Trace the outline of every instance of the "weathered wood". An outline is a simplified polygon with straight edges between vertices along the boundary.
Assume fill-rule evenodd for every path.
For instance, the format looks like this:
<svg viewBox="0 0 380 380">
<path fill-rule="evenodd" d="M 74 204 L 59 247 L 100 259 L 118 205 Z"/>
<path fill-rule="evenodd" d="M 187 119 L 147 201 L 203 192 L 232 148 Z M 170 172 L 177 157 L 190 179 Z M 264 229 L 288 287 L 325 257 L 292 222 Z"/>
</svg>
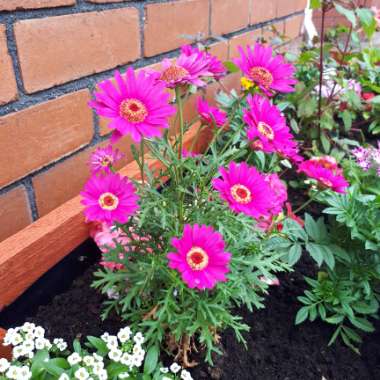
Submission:
<svg viewBox="0 0 380 380">
<path fill-rule="evenodd" d="M 81 196 L 77 196 L 7 239 L 0 243 L 0 310 L 12 302 L 46 272 L 90 236 L 89 230 L 83 215 L 83 207 L 80 203 Z M 199 141 L 194 147 L 194 151 L 198 152 L 204 150 L 210 140 L 211 134 L 209 130 L 203 129 Z M 121 174 L 132 178 L 139 179 L 140 175 L 138 165 L 134 162 L 120 170 Z M 184 140 L 184 147 L 188 149 L 192 146 L 193 139 L 200 125 L 196 124 L 186 133 Z M 146 162 L 151 167 L 159 167 L 159 161 L 150 159 Z"/>
<path fill-rule="evenodd" d="M 12 356 L 12 348 L 8 346 L 4 346 L 2 345 L 3 339 L 6 333 L 6 331 L 5 330 L 0 328 L 0 358 L 5 358 L 9 360 L 10 360 Z"/>
</svg>

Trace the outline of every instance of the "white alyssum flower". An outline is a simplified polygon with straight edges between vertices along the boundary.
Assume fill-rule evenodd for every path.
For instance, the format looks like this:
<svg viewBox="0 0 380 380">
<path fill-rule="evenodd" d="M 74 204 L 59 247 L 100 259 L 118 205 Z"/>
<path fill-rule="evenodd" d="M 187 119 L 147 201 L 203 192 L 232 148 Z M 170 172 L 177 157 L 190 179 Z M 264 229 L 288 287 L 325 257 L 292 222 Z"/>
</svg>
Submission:
<svg viewBox="0 0 380 380">
<path fill-rule="evenodd" d="M 69 376 L 67 374 L 63 373 L 63 375 L 62 373 L 58 379 L 59 380 L 70 380 Z"/>
<path fill-rule="evenodd" d="M 120 294 L 116 287 L 114 287 L 116 286 L 112 287 L 106 291 L 107 296 L 109 299 L 118 300 L 120 298 Z"/>
<path fill-rule="evenodd" d="M 125 379 L 130 377 L 130 375 L 126 372 L 122 372 L 124 373 L 120 373 L 118 377 L 121 379 Z"/>
<path fill-rule="evenodd" d="M 162 367 L 161 369 L 160 367 L 160 372 L 166 374 L 169 372 L 169 368 L 167 367 Z"/>
<path fill-rule="evenodd" d="M 35 347 L 37 350 L 50 349 L 52 346 L 51 342 L 47 339 L 39 337 L 39 338 L 36 339 L 34 343 L 35 343 Z"/>
<path fill-rule="evenodd" d="M 104 367 L 104 363 L 102 362 L 97 362 L 93 364 L 92 368 L 92 372 L 96 375 L 98 375 L 103 371 Z"/>
<path fill-rule="evenodd" d="M 19 371 L 18 375 L 17 380 L 27 380 L 31 378 L 32 377 L 32 373 L 29 367 L 27 366 L 22 366 L 19 370 Z"/>
<path fill-rule="evenodd" d="M 175 374 L 178 373 L 181 369 L 181 365 L 180 367 L 177 363 L 173 363 L 170 367 L 170 371 Z"/>
<path fill-rule="evenodd" d="M 22 343 L 22 347 L 24 348 L 25 353 L 28 353 L 34 351 L 35 347 L 34 341 L 32 340 L 26 340 Z"/>
<path fill-rule="evenodd" d="M 3 372 L 7 371 L 10 366 L 10 364 L 7 359 L 3 358 L 0 358 L 0 373 L 5 373 Z"/>
<path fill-rule="evenodd" d="M 107 339 L 106 345 L 109 350 L 117 349 L 119 345 L 118 342 L 117 338 L 116 336 L 112 336 L 110 335 Z"/>
<path fill-rule="evenodd" d="M 172 380 L 172 379 L 166 376 L 162 377 L 162 380 Z"/>
<path fill-rule="evenodd" d="M 15 366 L 11 365 L 6 373 L 6 377 L 10 379 L 17 379 L 20 371 L 19 367 Z"/>
<path fill-rule="evenodd" d="M 12 351 L 12 355 L 14 359 L 17 359 L 25 355 L 24 347 L 21 345 L 14 347 Z"/>
<path fill-rule="evenodd" d="M 102 334 L 100 338 L 105 342 L 108 342 L 108 337 L 109 339 L 110 335 L 108 332 L 106 332 Z"/>
<path fill-rule="evenodd" d="M 45 334 L 45 329 L 40 326 L 37 326 L 34 330 L 34 336 L 37 338 L 44 338 Z"/>
<path fill-rule="evenodd" d="M 123 365 L 125 365 L 129 367 L 132 365 L 132 356 L 128 353 L 124 353 L 122 356 L 122 357 L 120 361 Z"/>
<path fill-rule="evenodd" d="M 182 380 L 193 380 L 192 376 L 191 376 L 190 372 L 184 369 L 181 371 L 181 375 L 180 376 Z"/>
<path fill-rule="evenodd" d="M 121 343 L 123 343 L 127 342 L 131 338 L 132 332 L 130 328 L 128 327 L 126 327 L 122 329 L 121 328 L 117 335 L 118 338 Z"/>
<path fill-rule="evenodd" d="M 16 333 L 11 337 L 10 342 L 13 346 L 17 346 L 19 344 L 23 342 L 23 338 L 20 333 Z"/>
<path fill-rule="evenodd" d="M 137 332 L 133 338 L 133 339 L 135 342 L 135 343 L 142 345 L 140 344 L 144 343 L 145 339 L 141 332 Z"/>
<path fill-rule="evenodd" d="M 24 326 L 21 326 L 21 330 L 26 333 L 28 333 L 33 332 L 36 326 L 34 323 L 26 322 L 22 325 Z"/>
<path fill-rule="evenodd" d="M 82 367 L 75 371 L 74 376 L 79 380 L 87 380 L 89 377 L 90 376 L 86 368 L 84 368 Z"/>
<path fill-rule="evenodd" d="M 77 353 L 72 353 L 67 359 L 68 363 L 72 366 L 77 364 L 81 362 L 82 360 L 81 356 Z"/>
<path fill-rule="evenodd" d="M 108 379 L 108 375 L 106 370 L 104 368 L 98 375 L 99 380 L 106 380 Z"/>
<path fill-rule="evenodd" d="M 103 357 L 97 354 L 98 353 L 93 353 L 93 355 L 92 355 L 95 361 L 98 362 L 102 362 L 103 364 Z"/>
<path fill-rule="evenodd" d="M 108 354 L 108 357 L 112 360 L 116 362 L 119 362 L 121 359 L 123 353 L 122 351 L 118 349 L 113 349 L 115 350 L 111 350 Z"/>
<path fill-rule="evenodd" d="M 34 340 L 35 338 L 35 337 L 33 333 L 34 332 L 29 332 L 24 335 L 25 340 Z"/>
<path fill-rule="evenodd" d="M 66 342 L 61 338 L 57 338 L 53 340 L 53 344 L 58 348 L 58 350 L 62 352 L 62 351 L 66 350 L 66 349 L 68 346 Z"/>
<path fill-rule="evenodd" d="M 83 357 L 83 363 L 88 366 L 92 366 L 95 364 L 95 360 L 94 357 L 87 355 Z"/>
</svg>

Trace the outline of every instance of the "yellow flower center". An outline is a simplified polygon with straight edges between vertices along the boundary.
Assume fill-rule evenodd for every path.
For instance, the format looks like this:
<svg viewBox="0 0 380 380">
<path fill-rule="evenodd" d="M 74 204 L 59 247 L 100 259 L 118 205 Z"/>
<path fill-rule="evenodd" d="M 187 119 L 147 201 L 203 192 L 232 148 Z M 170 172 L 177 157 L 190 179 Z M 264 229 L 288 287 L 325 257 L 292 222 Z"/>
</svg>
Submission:
<svg viewBox="0 0 380 380">
<path fill-rule="evenodd" d="M 100 195 L 98 202 L 101 208 L 105 210 L 112 211 L 116 209 L 118 207 L 119 201 L 118 197 L 113 194 L 109 192 L 106 192 Z"/>
<path fill-rule="evenodd" d="M 248 90 L 254 86 L 254 83 L 249 79 L 245 77 L 242 77 L 241 79 L 241 83 L 242 87 L 246 90 Z"/>
<path fill-rule="evenodd" d="M 128 122 L 135 123 L 139 123 L 144 121 L 148 114 L 147 108 L 146 107 L 141 101 L 137 99 L 131 98 L 132 99 L 127 99 L 122 102 L 120 106 L 120 116 L 127 120 Z"/>
<path fill-rule="evenodd" d="M 270 87 L 273 82 L 273 77 L 269 70 L 265 68 L 261 67 L 254 67 L 250 69 L 249 74 L 252 80 L 267 89 L 270 88 Z"/>
<path fill-rule="evenodd" d="M 274 138 L 275 137 L 273 129 L 267 124 L 264 122 L 260 121 L 257 126 L 259 133 L 268 139 L 272 141 Z"/>
<path fill-rule="evenodd" d="M 245 186 L 240 184 L 235 184 L 231 189 L 231 194 L 235 201 L 241 204 L 247 204 L 251 202 L 252 200 L 252 194 L 250 190 Z"/>
<path fill-rule="evenodd" d="M 178 81 L 182 79 L 190 73 L 184 68 L 175 64 L 173 64 L 162 72 L 161 75 L 160 79 L 168 83 L 172 81 Z"/>
<path fill-rule="evenodd" d="M 101 163 L 100 161 L 101 166 L 106 167 L 107 167 L 112 164 L 113 161 L 111 156 L 107 156 L 107 155 L 103 157 Z"/>
<path fill-rule="evenodd" d="M 207 266 L 209 262 L 209 258 L 206 252 L 206 251 L 199 247 L 196 246 L 191 248 L 188 252 L 186 256 L 186 260 L 188 264 L 193 270 L 198 271 L 202 270 L 207 267 Z"/>
</svg>

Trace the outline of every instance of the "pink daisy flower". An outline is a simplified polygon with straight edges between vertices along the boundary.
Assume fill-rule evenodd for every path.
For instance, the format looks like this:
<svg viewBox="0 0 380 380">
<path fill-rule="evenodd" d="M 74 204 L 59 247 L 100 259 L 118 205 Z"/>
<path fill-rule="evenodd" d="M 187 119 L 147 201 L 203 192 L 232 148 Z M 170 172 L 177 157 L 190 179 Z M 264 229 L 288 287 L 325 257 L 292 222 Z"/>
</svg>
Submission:
<svg viewBox="0 0 380 380">
<path fill-rule="evenodd" d="M 213 73 L 209 71 L 209 59 L 204 56 L 202 52 L 198 51 L 188 55 L 188 52 L 182 52 L 178 58 L 174 61 L 168 59 L 164 59 L 161 64 L 163 69 L 158 78 L 165 83 L 167 87 L 172 88 L 181 85 L 193 85 L 201 88 L 207 84 L 202 78 L 208 77 L 212 77 Z"/>
<path fill-rule="evenodd" d="M 271 188 L 263 175 L 257 171 L 255 167 L 250 167 L 245 163 L 238 164 L 232 161 L 227 170 L 223 168 L 218 169 L 223 179 L 214 179 L 212 183 L 214 188 L 220 193 L 221 198 L 225 200 L 233 211 L 240 213 L 240 212 L 258 219 L 263 216 L 268 216 L 273 206 L 274 198 Z"/>
<path fill-rule="evenodd" d="M 201 118 L 204 123 L 212 126 L 213 125 L 217 125 L 215 126 L 220 127 L 225 124 L 227 120 L 227 116 L 226 112 L 223 111 L 216 107 L 211 106 L 204 100 L 200 97 L 198 97 L 197 100 L 197 110 Z"/>
<path fill-rule="evenodd" d="M 85 185 L 84 190 L 80 193 L 83 198 L 81 202 L 86 207 L 84 211 L 87 220 L 104 222 L 110 224 L 115 222 L 126 223 L 131 215 L 133 215 L 139 208 L 137 202 L 139 198 L 135 192 L 135 188 L 128 178 L 123 178 L 118 174 L 109 174 L 102 177 L 92 176 Z"/>
<path fill-rule="evenodd" d="M 295 69 L 293 65 L 286 63 L 281 55 L 273 56 L 272 48 L 256 43 L 253 50 L 248 44 L 245 52 L 241 45 L 238 48 L 240 54 L 239 58 L 234 59 L 234 61 L 240 68 L 246 77 L 259 87 L 266 95 L 271 96 L 273 91 L 285 93 L 294 92 L 294 86 L 297 82 L 293 75 L 294 75 Z"/>
<path fill-rule="evenodd" d="M 207 66 L 208 72 L 212 74 L 211 76 L 218 80 L 226 75 L 226 70 L 222 62 L 216 57 L 206 51 L 201 50 L 196 47 L 192 47 L 191 45 L 185 45 L 181 47 L 181 52 L 189 57 L 193 54 L 197 54 L 203 59 L 207 60 Z"/>
<path fill-rule="evenodd" d="M 169 128 L 168 118 L 175 113 L 175 108 L 169 104 L 169 94 L 165 89 L 164 83 L 157 82 L 154 76 L 148 74 L 142 70 L 137 75 L 132 68 L 128 68 L 124 79 L 117 70 L 115 76 L 116 85 L 110 80 L 105 80 L 99 84 L 100 91 L 95 93 L 95 100 L 90 101 L 89 104 L 99 115 L 112 119 L 108 127 L 115 131 L 111 139 L 113 143 L 122 136 L 129 134 L 135 142 L 140 142 L 143 137 L 149 138 L 161 136 L 163 128 Z"/>
<path fill-rule="evenodd" d="M 285 119 L 281 114 L 278 108 L 267 99 L 259 95 L 249 96 L 247 98 L 249 109 L 244 109 L 243 120 L 248 124 L 249 128 L 247 134 L 248 139 L 253 141 L 253 148 L 269 153 L 275 152 L 290 158 L 295 159 L 298 154 L 297 144 L 287 125 Z"/>
<path fill-rule="evenodd" d="M 177 252 L 171 252 L 166 256 L 169 260 L 169 267 L 176 270 L 181 273 L 182 280 L 191 288 L 196 288 L 201 290 L 213 288 L 217 282 L 223 282 L 227 281 L 226 275 L 229 271 L 229 265 L 231 258 L 231 254 L 225 251 L 225 245 L 222 235 L 209 226 L 202 225 L 200 226 L 196 224 L 193 226 L 186 224 L 184 228 L 183 236 L 180 238 L 173 238 L 171 243 L 177 250 Z"/>
<path fill-rule="evenodd" d="M 334 191 L 338 193 L 346 193 L 346 188 L 350 185 L 346 180 L 343 175 L 342 169 L 338 167 L 335 160 L 328 156 L 322 157 L 316 157 L 309 160 L 305 161 L 299 165 L 298 172 L 302 172 L 306 174 L 310 178 L 316 179 L 323 188 L 329 188 Z"/>
<path fill-rule="evenodd" d="M 279 177 L 277 174 L 273 173 L 274 174 L 267 174 L 265 177 L 266 182 L 268 183 L 272 191 L 273 197 L 273 201 L 271 210 L 271 214 L 276 215 L 281 213 L 285 203 L 288 199 L 287 188 L 283 181 Z"/>
<path fill-rule="evenodd" d="M 111 145 L 104 148 L 101 147 L 97 149 L 91 154 L 89 162 L 90 169 L 92 174 L 96 174 L 103 171 L 107 173 L 111 173 L 111 167 L 124 156 L 118 149 L 114 150 Z"/>
</svg>

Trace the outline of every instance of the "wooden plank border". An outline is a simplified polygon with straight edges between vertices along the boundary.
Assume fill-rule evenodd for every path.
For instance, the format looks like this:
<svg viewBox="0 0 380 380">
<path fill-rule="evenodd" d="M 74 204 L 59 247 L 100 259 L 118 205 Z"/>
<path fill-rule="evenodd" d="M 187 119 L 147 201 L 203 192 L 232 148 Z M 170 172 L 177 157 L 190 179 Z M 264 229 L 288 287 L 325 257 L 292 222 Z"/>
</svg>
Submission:
<svg viewBox="0 0 380 380">
<path fill-rule="evenodd" d="M 2 344 L 4 337 L 6 333 L 6 330 L 0 328 L 0 358 L 5 358 L 9 360 L 11 360 L 12 356 L 12 348 L 9 346 L 3 346 Z"/>
<path fill-rule="evenodd" d="M 78 195 L 17 233 L 0 243 L 0 311 L 6 306 L 10 304 L 47 271 L 89 237 L 89 230 L 83 215 L 83 207 L 80 202 L 82 198 Z M 199 152 L 205 149 L 211 137 L 211 130 L 204 128 L 198 141 L 193 150 Z M 140 177 L 138 165 L 134 162 L 120 170 L 120 174 L 136 179 Z M 199 124 L 194 124 L 185 135 L 184 142 L 184 147 L 188 149 L 192 146 Z M 151 159 L 146 161 L 150 168 L 161 166 L 158 161 Z"/>
</svg>

